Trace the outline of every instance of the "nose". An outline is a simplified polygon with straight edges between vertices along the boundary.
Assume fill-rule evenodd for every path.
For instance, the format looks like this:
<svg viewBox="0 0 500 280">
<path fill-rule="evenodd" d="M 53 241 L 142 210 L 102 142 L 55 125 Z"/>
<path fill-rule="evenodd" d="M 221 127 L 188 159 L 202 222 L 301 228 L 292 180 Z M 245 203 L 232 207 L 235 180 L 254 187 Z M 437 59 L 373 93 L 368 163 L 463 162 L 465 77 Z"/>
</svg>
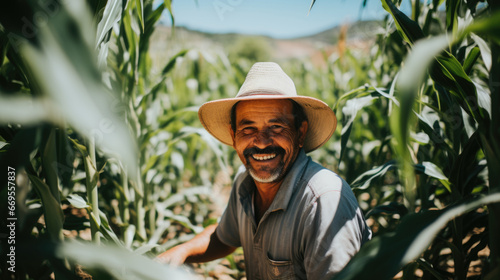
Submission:
<svg viewBox="0 0 500 280">
<path fill-rule="evenodd" d="M 269 131 L 266 129 L 264 130 L 259 131 L 254 139 L 254 142 L 255 146 L 262 149 L 271 145 L 272 143 L 272 139 L 271 139 Z"/>
</svg>

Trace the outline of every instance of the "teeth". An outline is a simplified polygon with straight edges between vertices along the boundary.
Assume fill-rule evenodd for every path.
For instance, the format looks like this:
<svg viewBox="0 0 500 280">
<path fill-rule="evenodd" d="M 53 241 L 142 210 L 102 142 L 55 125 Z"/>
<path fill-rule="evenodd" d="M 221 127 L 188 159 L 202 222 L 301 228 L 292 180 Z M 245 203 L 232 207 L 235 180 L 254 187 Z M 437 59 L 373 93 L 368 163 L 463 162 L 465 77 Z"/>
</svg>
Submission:
<svg viewBox="0 0 500 280">
<path fill-rule="evenodd" d="M 276 157 L 276 154 L 271 154 L 269 155 L 261 156 L 257 155 L 253 155 L 253 158 L 256 160 L 262 161 L 263 160 L 268 160 Z"/>
</svg>

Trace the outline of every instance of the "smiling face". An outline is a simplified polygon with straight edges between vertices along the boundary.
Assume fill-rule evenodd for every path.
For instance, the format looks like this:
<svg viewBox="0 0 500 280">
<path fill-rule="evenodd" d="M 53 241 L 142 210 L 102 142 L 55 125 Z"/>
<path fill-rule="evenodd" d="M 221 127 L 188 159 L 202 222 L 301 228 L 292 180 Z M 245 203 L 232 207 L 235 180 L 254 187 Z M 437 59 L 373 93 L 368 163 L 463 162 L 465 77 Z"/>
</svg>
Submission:
<svg viewBox="0 0 500 280">
<path fill-rule="evenodd" d="M 294 162 L 303 143 L 307 129 L 307 122 L 303 122 L 300 128 L 295 128 L 292 102 L 288 100 L 252 100 L 250 101 L 241 101 L 236 106 L 235 131 L 231 130 L 233 139 L 233 146 L 241 160 L 255 181 L 261 183 L 274 183 L 282 180 Z"/>
</svg>

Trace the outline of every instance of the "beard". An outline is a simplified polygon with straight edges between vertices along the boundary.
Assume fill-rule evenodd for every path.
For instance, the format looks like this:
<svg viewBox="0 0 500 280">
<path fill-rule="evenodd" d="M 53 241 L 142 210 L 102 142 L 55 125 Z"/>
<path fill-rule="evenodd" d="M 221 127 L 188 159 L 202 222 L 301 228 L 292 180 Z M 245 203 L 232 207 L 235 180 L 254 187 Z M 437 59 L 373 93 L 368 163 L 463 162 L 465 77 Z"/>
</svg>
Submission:
<svg viewBox="0 0 500 280">
<path fill-rule="evenodd" d="M 277 147 L 266 147 L 265 149 L 261 149 L 253 147 L 254 148 L 249 148 L 245 149 L 243 153 L 246 159 L 246 163 L 245 166 L 251 176 L 256 182 L 265 183 L 271 183 L 279 180 L 282 176 L 284 169 L 285 164 L 283 160 L 283 156 L 279 163 L 277 167 L 273 168 L 267 167 L 263 167 L 259 170 L 255 170 L 250 163 L 250 157 L 255 154 L 276 154 L 276 156 L 280 155 L 284 155 L 285 153 L 284 149 Z M 258 176 L 258 171 L 265 171 L 269 173 L 269 175 L 265 177 Z"/>
<path fill-rule="evenodd" d="M 259 177 L 256 173 L 254 169 L 249 165 L 251 164 L 247 164 L 247 170 L 249 170 L 249 173 L 254 180 L 260 183 L 271 183 L 277 181 L 281 176 L 283 169 L 284 164 L 282 161 L 279 166 L 273 170 L 269 176 L 265 177 Z"/>
</svg>

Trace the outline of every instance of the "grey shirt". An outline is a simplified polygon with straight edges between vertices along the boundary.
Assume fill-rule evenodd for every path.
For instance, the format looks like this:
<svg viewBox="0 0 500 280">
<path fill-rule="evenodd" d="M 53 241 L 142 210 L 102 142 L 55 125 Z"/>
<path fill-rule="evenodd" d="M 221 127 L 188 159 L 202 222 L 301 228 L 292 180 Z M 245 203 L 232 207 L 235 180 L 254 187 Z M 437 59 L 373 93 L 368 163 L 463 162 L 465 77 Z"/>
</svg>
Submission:
<svg viewBox="0 0 500 280">
<path fill-rule="evenodd" d="M 314 162 L 301 150 L 295 162 L 285 178 L 270 207 L 257 224 L 252 212 L 252 198 L 256 187 L 250 175 L 243 169 L 236 175 L 227 208 L 222 216 L 216 232 L 221 242 L 234 247 L 243 246 L 247 279 L 329 279 L 343 268 L 360 248 L 363 243 L 371 238 L 371 232 L 365 221 L 356 199 L 348 184 L 335 173 Z"/>
</svg>

